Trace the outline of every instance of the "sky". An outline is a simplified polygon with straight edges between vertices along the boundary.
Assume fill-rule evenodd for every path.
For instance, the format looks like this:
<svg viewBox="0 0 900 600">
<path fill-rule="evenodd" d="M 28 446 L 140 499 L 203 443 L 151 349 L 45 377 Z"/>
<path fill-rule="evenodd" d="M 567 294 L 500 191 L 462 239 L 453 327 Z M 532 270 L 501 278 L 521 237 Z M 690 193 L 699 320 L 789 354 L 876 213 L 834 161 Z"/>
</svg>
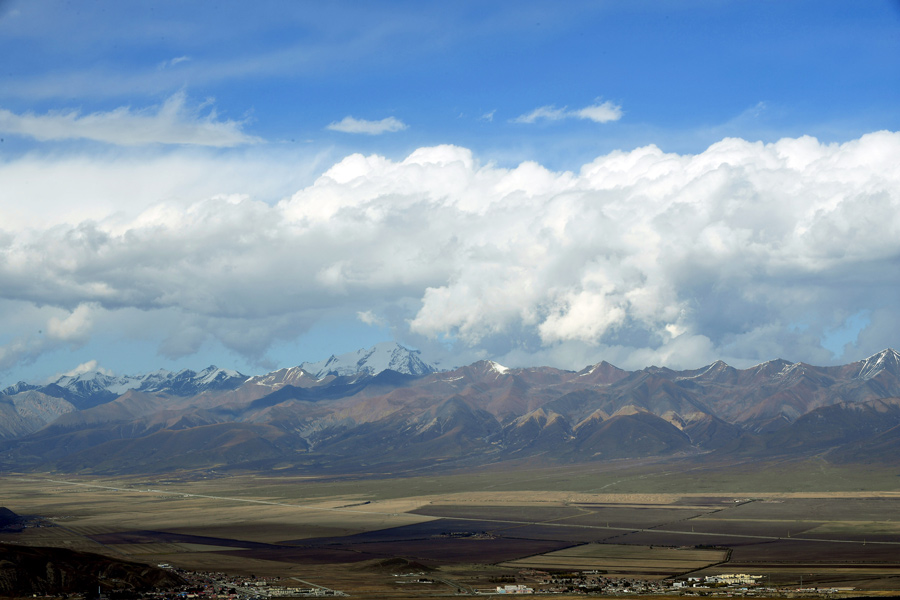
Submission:
<svg viewBox="0 0 900 600">
<path fill-rule="evenodd" d="M 742 368 L 777 358 L 823 365 L 853 362 L 900 342 L 900 1 L 594 1 L 237 2 L 0 0 L 0 386 L 92 370 L 122 375 L 216 365 L 254 375 L 395 339 L 444 369 L 490 358 L 510 367 L 545 365 L 576 369 L 605 360 L 623 368 L 696 368 L 720 359 Z"/>
</svg>

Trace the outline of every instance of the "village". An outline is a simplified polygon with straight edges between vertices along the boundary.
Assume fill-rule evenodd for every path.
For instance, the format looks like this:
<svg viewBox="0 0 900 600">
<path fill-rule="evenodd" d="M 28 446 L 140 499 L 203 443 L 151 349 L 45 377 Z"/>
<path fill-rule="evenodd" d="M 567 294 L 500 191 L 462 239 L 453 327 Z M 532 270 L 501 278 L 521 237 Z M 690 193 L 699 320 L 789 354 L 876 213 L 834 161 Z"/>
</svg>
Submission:
<svg viewBox="0 0 900 600">
<path fill-rule="evenodd" d="M 509 583 L 467 591 L 461 588 L 456 589 L 456 595 L 585 595 L 608 596 L 663 595 L 697 597 L 828 597 L 851 591 L 855 588 L 825 588 L 788 586 L 772 587 L 763 585 L 764 575 L 738 573 L 688 577 L 671 580 L 646 580 L 635 578 L 611 578 L 596 570 L 555 573 L 524 569 L 516 578 L 508 575 L 508 579 L 527 581 L 524 583 Z M 352 596 L 351 594 L 294 578 L 278 578 L 258 579 L 254 577 L 233 576 L 219 572 L 192 572 L 174 568 L 162 563 L 160 567 L 173 570 L 188 582 L 180 589 L 146 593 L 144 597 L 168 600 L 190 599 L 241 600 L 258 600 L 271 598 Z M 419 573 L 396 573 L 397 583 L 418 584 L 450 583 Z M 445 590 L 439 594 L 436 589 L 422 595 L 448 595 Z"/>
<path fill-rule="evenodd" d="M 567 573 L 552 573 L 530 570 L 519 573 L 536 581 L 532 586 L 521 584 L 509 584 L 475 591 L 479 594 L 585 594 L 609 596 L 630 595 L 732 596 L 746 596 L 771 597 L 803 595 L 821 596 L 850 591 L 854 588 L 828 588 L 766 587 L 762 585 L 765 576 L 742 573 L 689 577 L 672 580 L 646 580 L 635 578 L 611 578 L 596 570 Z"/>
</svg>

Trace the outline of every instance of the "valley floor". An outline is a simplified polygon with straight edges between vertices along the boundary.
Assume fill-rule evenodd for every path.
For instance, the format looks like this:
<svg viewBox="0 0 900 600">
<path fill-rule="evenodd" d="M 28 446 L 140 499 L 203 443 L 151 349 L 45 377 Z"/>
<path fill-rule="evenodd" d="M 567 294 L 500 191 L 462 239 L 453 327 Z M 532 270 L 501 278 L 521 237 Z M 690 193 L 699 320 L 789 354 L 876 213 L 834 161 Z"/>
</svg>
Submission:
<svg viewBox="0 0 900 600">
<path fill-rule="evenodd" d="M 18 514 L 40 518 L 20 531 L 0 530 L 0 543 L 69 548 L 196 572 L 219 572 L 259 580 L 277 578 L 304 587 L 338 590 L 357 597 L 418 597 L 494 591 L 501 585 L 520 585 L 539 591 L 578 589 L 567 577 L 589 577 L 635 591 L 656 592 L 674 582 L 732 573 L 760 575 L 758 587 L 787 589 L 808 588 L 814 595 L 837 587 L 852 595 L 900 591 L 900 479 L 888 469 L 841 468 L 814 463 L 745 466 L 739 486 L 727 467 L 677 468 L 677 463 L 654 464 L 643 462 L 545 468 L 520 464 L 465 473 L 398 477 L 351 476 L 322 478 L 255 474 L 225 475 L 214 472 L 100 479 L 58 474 L 5 474 L 0 477 L 3 505 Z M 715 595 L 721 590 L 713 589 L 680 590 Z"/>
</svg>

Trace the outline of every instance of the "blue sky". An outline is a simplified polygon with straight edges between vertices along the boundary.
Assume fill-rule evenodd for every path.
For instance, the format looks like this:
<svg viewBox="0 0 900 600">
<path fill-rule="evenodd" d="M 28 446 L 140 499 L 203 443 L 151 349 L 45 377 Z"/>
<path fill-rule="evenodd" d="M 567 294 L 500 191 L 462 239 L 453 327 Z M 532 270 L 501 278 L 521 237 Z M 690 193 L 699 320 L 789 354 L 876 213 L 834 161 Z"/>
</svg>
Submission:
<svg viewBox="0 0 900 600">
<path fill-rule="evenodd" d="M 629 369 L 656 363 L 689 368 L 720 358 L 741 367 L 777 357 L 823 364 L 855 360 L 897 343 L 898 168 L 892 154 L 900 144 L 900 2 L 697 2 L 301 2 L 209 3 L 155 2 L 0 2 L 0 261 L 0 385 L 89 367 L 124 373 L 215 364 L 255 373 L 395 339 L 447 367 L 489 357 L 514 366 L 546 364 L 575 368 L 604 359 Z"/>
</svg>

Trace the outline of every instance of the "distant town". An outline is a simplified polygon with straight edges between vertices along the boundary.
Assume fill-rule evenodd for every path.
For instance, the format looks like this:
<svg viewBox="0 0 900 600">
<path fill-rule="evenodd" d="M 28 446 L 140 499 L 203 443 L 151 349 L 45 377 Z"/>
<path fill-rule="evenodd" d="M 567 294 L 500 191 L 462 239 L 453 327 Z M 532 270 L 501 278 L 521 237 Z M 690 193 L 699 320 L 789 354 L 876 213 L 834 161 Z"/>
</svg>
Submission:
<svg viewBox="0 0 900 600">
<path fill-rule="evenodd" d="M 829 587 L 767 586 L 763 574 L 730 573 L 704 576 L 689 576 L 672 580 L 646 580 L 634 578 L 611 578 L 596 570 L 573 572 L 549 572 L 529 569 L 506 577 L 523 583 L 511 583 L 469 590 L 456 589 L 456 596 L 486 595 L 583 594 L 608 596 L 649 595 L 745 597 L 836 597 L 852 592 L 860 593 L 853 587 Z M 220 572 L 196 572 L 179 569 L 162 562 L 158 567 L 174 571 L 188 583 L 178 589 L 145 593 L 146 598 L 180 599 L 253 600 L 296 597 L 337 597 L 351 595 L 344 592 L 294 578 L 275 578 L 260 579 L 253 577 L 233 576 Z M 392 574 L 399 584 L 414 584 L 429 585 L 449 583 L 422 572 Z"/>
</svg>

